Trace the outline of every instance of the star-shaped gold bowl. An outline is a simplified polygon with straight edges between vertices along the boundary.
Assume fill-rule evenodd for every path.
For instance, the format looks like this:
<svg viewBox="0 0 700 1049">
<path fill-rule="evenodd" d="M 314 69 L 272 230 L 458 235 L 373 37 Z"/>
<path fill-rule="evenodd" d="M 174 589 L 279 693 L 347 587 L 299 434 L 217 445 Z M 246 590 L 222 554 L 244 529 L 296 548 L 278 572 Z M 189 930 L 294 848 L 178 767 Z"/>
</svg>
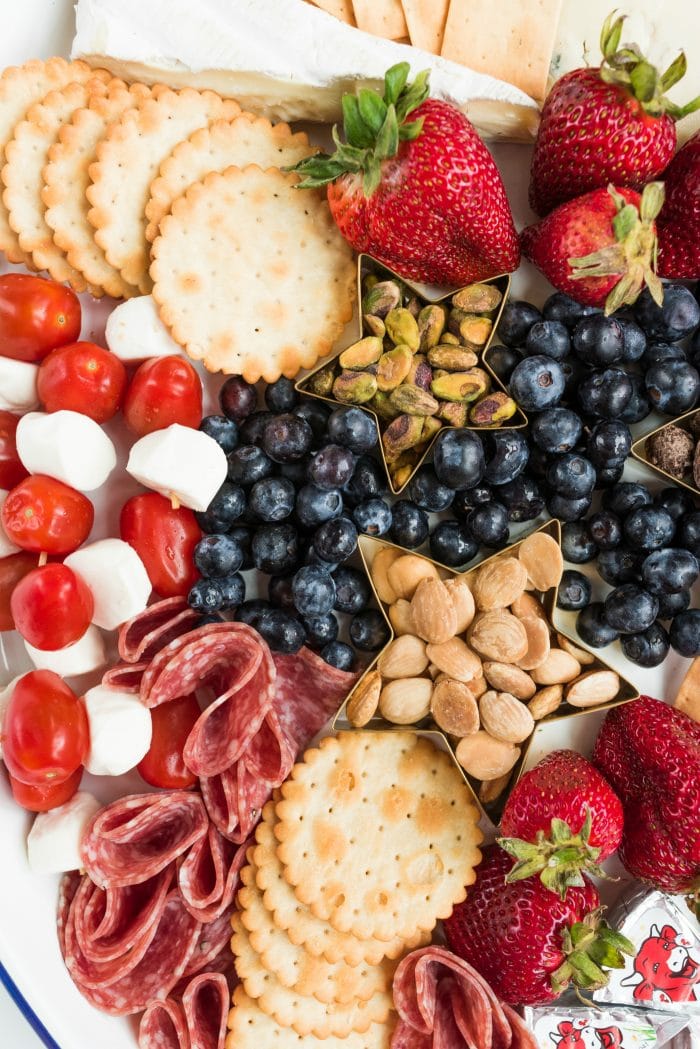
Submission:
<svg viewBox="0 0 700 1049">
<path fill-rule="evenodd" d="M 694 482 L 692 469 L 682 477 L 675 476 L 655 463 L 650 461 L 647 444 L 651 439 L 668 432 L 671 427 L 680 429 L 690 434 L 696 444 L 700 443 L 700 408 L 696 408 L 674 419 L 670 420 L 633 443 L 632 448 L 632 456 L 662 477 L 666 478 L 671 485 L 678 485 L 690 491 L 695 495 L 700 496 L 700 489 Z"/>
</svg>

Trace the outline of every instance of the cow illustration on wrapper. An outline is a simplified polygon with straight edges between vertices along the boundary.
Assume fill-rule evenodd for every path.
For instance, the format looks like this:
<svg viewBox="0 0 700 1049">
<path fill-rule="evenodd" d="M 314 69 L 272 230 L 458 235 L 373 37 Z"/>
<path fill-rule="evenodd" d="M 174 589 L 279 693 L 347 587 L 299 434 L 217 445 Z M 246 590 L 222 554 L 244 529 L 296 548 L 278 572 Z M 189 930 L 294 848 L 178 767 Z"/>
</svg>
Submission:
<svg viewBox="0 0 700 1049">
<path fill-rule="evenodd" d="M 622 986 L 634 988 L 633 997 L 635 1001 L 644 1002 L 664 1003 L 700 1001 L 700 962 L 694 958 L 691 951 L 694 944 L 672 925 L 666 924 L 660 928 L 656 925 L 651 926 L 650 933 L 642 943 L 633 963 L 633 972 L 621 981 Z"/>
</svg>

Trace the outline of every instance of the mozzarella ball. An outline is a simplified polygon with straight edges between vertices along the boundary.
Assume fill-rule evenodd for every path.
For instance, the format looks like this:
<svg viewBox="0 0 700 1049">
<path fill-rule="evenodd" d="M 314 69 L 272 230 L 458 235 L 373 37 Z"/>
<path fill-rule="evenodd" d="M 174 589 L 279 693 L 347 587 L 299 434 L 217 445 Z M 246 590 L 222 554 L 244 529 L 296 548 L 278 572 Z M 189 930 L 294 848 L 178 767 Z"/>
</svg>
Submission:
<svg viewBox="0 0 700 1049">
<path fill-rule="evenodd" d="M 117 460 L 114 445 L 98 423 L 83 414 L 67 410 L 51 413 L 32 412 L 22 417 L 17 427 L 16 442 L 19 457 L 28 472 L 45 474 L 61 481 L 82 492 L 90 492 L 102 486 L 116 465 Z"/>
<path fill-rule="evenodd" d="M 94 600 L 94 610 L 92 622 L 103 629 L 112 630 L 145 609 L 152 589 L 146 569 L 137 552 L 122 539 L 108 538 L 90 544 L 79 549 L 65 558 L 64 563 L 83 579 L 92 592 Z"/>
<path fill-rule="evenodd" d="M 90 739 L 90 750 L 85 763 L 86 770 L 95 775 L 121 775 L 136 766 L 146 754 L 150 746 L 152 735 L 152 720 L 150 711 L 135 694 L 124 692 L 99 685 L 85 692 L 84 701 L 88 719 Z"/>
<path fill-rule="evenodd" d="M 36 669 L 51 670 L 63 677 L 71 677 L 91 672 L 105 665 L 106 657 L 104 641 L 97 627 L 90 625 L 84 635 L 74 643 L 61 649 L 49 651 L 37 649 L 25 641 L 25 648 Z"/>
<path fill-rule="evenodd" d="M 167 428 L 155 431 L 141 438 L 132 446 L 126 469 L 141 484 L 158 492 L 167 498 L 175 498 L 180 504 L 198 511 L 205 511 L 227 477 L 227 460 L 223 449 L 204 432 L 177 424 L 173 424 Z"/>
<path fill-rule="evenodd" d="M 171 336 L 167 328 L 160 318 L 157 306 L 151 295 L 145 295 L 128 299 L 116 307 L 109 316 L 106 324 L 105 337 L 109 349 L 123 362 L 127 364 L 141 362 L 150 358 L 182 354 L 182 349 Z"/>
<path fill-rule="evenodd" d="M 38 406 L 37 382 L 38 366 L 34 364 L 15 360 L 0 356 L 0 409 L 18 413 L 31 411 Z"/>
<path fill-rule="evenodd" d="M 27 851 L 30 869 L 39 874 L 52 874 L 81 869 L 82 864 L 80 846 L 89 823 L 102 806 L 89 792 L 78 791 L 68 802 L 51 810 L 37 815 L 28 836 Z"/>
</svg>

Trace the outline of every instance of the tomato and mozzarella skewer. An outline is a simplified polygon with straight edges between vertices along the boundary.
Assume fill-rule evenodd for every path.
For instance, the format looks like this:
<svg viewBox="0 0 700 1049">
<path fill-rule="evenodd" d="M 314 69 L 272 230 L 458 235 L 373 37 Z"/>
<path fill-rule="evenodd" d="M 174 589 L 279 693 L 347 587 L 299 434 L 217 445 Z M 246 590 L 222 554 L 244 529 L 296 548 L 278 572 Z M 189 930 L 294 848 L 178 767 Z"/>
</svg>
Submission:
<svg viewBox="0 0 700 1049">
<path fill-rule="evenodd" d="M 104 484 L 117 463 L 116 451 L 112 442 L 99 424 L 82 413 L 66 410 L 51 413 L 31 412 L 23 416 L 18 425 L 16 433 L 17 452 L 22 463 L 30 473 L 50 476 L 82 492 L 91 492 Z"/>
<path fill-rule="evenodd" d="M 54 874 L 79 869 L 82 865 L 80 846 L 89 823 L 102 806 L 89 792 L 78 791 L 70 800 L 58 807 L 37 815 L 27 838 L 27 851 L 29 866 L 36 874 Z"/>
<path fill-rule="evenodd" d="M 151 712 L 134 693 L 129 693 L 99 685 L 87 691 L 83 697 L 89 725 L 90 747 L 85 763 L 86 770 L 95 775 L 119 776 L 137 766 L 148 752 L 151 744 L 152 734 Z"/>
<path fill-rule="evenodd" d="M 158 492 L 175 503 L 199 511 L 205 511 L 226 478 L 228 466 L 226 456 L 220 445 L 205 433 L 179 424 L 172 424 L 166 428 L 146 435 L 132 445 L 126 468 L 128 473 L 145 486 Z"/>
<path fill-rule="evenodd" d="M 66 647 L 52 651 L 42 650 L 24 642 L 27 653 L 36 669 L 52 671 L 62 677 L 73 677 L 92 672 L 104 666 L 107 662 L 104 640 L 97 627 L 91 624 L 79 640 Z"/>
<path fill-rule="evenodd" d="M 177 355 L 182 356 L 182 349 L 169 334 L 168 330 L 160 318 L 156 304 L 151 295 L 146 295 L 128 299 L 116 307 L 108 317 L 105 330 L 105 339 L 110 350 L 120 360 L 127 364 L 140 363 L 146 359 Z"/>
<path fill-rule="evenodd" d="M 87 584 L 93 595 L 94 606 L 92 621 L 95 625 L 107 630 L 113 630 L 146 608 L 152 587 L 145 566 L 135 549 L 121 539 L 107 538 L 80 548 L 66 558 L 64 564 L 75 572 Z"/>
</svg>

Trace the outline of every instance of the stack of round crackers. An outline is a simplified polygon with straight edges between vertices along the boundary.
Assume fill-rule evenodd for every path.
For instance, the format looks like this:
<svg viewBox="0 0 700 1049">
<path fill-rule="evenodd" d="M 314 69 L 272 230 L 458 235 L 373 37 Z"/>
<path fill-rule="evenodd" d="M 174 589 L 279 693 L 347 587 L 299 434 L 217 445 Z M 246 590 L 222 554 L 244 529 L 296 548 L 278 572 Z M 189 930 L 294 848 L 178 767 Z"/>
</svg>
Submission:
<svg viewBox="0 0 700 1049">
<path fill-rule="evenodd" d="M 235 990 L 229 1022 L 229 1045 L 238 1049 L 284 1043 L 282 1036 L 293 1032 L 298 1046 L 342 1045 L 348 1049 L 389 1047 L 394 1018 L 391 985 L 395 966 L 405 953 L 429 941 L 433 929 L 464 897 L 480 858 L 478 814 L 465 783 L 448 754 L 414 733 L 357 731 L 326 738 L 296 765 L 277 798 L 266 806 L 242 878 L 232 944 L 240 986 Z"/>
</svg>

